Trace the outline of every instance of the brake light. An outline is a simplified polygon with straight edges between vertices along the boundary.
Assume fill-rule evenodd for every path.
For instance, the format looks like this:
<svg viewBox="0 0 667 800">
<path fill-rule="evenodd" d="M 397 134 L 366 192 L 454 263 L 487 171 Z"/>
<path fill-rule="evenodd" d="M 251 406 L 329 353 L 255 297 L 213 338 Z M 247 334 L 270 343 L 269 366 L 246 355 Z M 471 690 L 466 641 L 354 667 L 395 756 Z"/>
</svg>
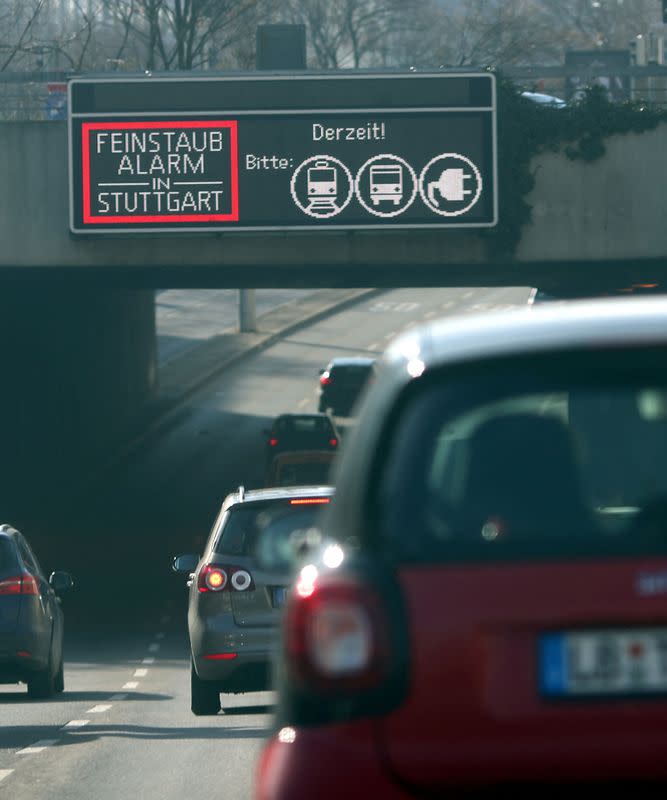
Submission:
<svg viewBox="0 0 667 800">
<path fill-rule="evenodd" d="M 21 574 L 23 575 L 13 576 L 0 580 L 0 596 L 5 595 L 39 595 L 39 587 L 36 578 L 28 574 Z"/>
<path fill-rule="evenodd" d="M 289 501 L 290 505 L 302 505 L 323 504 L 327 504 L 331 501 L 329 497 L 313 497 L 311 498 L 296 498 Z"/>
<path fill-rule="evenodd" d="M 254 582 L 250 572 L 242 568 L 213 564 L 207 564 L 201 569 L 198 578 L 197 585 L 199 593 L 231 591 L 243 592 L 255 588 Z"/>
<path fill-rule="evenodd" d="M 335 438 L 330 438 L 329 441 L 329 445 L 332 447 L 336 447 L 338 444 L 338 440 Z"/>
<path fill-rule="evenodd" d="M 325 386 L 330 384 L 332 383 L 332 379 L 329 372 L 325 371 L 320 377 L 320 382 L 321 386 Z"/>
<path fill-rule="evenodd" d="M 273 447 L 275 447 L 278 443 L 278 439 L 274 437 L 273 437 L 268 440 L 268 444 Z"/>
<path fill-rule="evenodd" d="M 307 591 L 293 593 L 287 607 L 285 620 L 286 630 L 285 644 L 289 669 L 298 682 L 308 688 L 321 690 L 365 690 L 380 685 L 386 680 L 390 666 L 389 621 L 380 598 L 374 590 L 352 579 L 338 579 L 334 582 L 325 582 L 316 577 Z"/>
</svg>

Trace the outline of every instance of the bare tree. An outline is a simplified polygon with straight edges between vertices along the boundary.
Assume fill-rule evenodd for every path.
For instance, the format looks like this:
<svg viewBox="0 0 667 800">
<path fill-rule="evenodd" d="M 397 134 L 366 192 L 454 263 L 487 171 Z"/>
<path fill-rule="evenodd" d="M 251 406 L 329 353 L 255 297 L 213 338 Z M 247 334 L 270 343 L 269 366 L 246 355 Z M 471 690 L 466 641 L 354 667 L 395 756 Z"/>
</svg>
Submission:
<svg viewBox="0 0 667 800">
<path fill-rule="evenodd" d="M 411 26 L 413 17 L 412 10 L 419 0 L 284 0 L 282 14 L 289 22 L 306 24 L 310 51 L 315 66 L 325 69 L 352 68 L 386 65 L 394 60 L 392 45 L 397 35 Z"/>
<path fill-rule="evenodd" d="M 252 15 L 258 4 L 258 0 L 106 0 L 111 15 L 124 32 L 124 47 L 132 37 L 142 43 L 145 55 L 142 66 L 146 69 L 187 70 L 209 66 L 209 48 L 214 47 L 217 51 L 234 45 L 247 31 L 247 18 Z"/>
</svg>

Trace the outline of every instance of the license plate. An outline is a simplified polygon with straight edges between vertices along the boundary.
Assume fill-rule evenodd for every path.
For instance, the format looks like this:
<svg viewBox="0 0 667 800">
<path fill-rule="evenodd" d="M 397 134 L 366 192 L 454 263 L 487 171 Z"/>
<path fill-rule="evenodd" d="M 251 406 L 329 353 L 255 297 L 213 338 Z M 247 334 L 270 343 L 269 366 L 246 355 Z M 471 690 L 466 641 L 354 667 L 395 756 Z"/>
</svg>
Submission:
<svg viewBox="0 0 667 800">
<path fill-rule="evenodd" d="M 667 628 L 622 629 L 553 633 L 542 636 L 539 641 L 539 665 L 540 687 L 544 695 L 554 697 L 619 696 L 667 693 Z"/>
<path fill-rule="evenodd" d="M 287 591 L 285 587 L 273 587 L 273 608 L 280 608 L 284 606 L 286 597 L 286 593 Z"/>
</svg>

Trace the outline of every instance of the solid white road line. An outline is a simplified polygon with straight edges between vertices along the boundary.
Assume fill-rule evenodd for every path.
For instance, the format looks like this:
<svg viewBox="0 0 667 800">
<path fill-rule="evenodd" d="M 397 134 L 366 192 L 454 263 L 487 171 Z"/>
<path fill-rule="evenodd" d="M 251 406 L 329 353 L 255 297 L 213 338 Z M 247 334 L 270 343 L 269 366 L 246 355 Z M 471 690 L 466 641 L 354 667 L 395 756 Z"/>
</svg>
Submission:
<svg viewBox="0 0 667 800">
<path fill-rule="evenodd" d="M 73 720 L 69 721 L 66 725 L 59 730 L 66 730 L 83 727 L 87 725 L 90 720 L 86 719 L 82 720 Z"/>
<path fill-rule="evenodd" d="M 151 665 L 155 663 L 155 658 L 153 657 L 148 657 L 143 659 L 142 660 L 141 664 Z"/>
<path fill-rule="evenodd" d="M 112 701 L 124 701 L 128 697 L 127 693 L 120 693 L 112 695 L 109 699 Z M 136 687 L 137 683 L 134 683 L 135 688 Z"/>
<path fill-rule="evenodd" d="M 129 681 L 131 682 L 127 682 L 120 688 L 127 689 L 135 689 L 139 686 L 139 682 L 135 681 Z"/>
<path fill-rule="evenodd" d="M 113 707 L 109 704 L 103 704 L 101 705 L 97 705 L 88 710 L 86 713 L 103 713 L 107 711 Z"/>
<path fill-rule="evenodd" d="M 9 776 L 14 770 L 12 769 L 2 769 L 4 770 L 0 770 L 0 782 Z"/>
<path fill-rule="evenodd" d="M 146 669 L 136 669 L 134 673 L 134 677 L 144 677 L 148 674 L 148 670 Z"/>
<path fill-rule="evenodd" d="M 58 739 L 47 739 L 43 740 L 39 740 L 32 745 L 17 751 L 16 755 L 26 755 L 33 754 L 41 752 L 45 749 L 57 743 Z"/>
<path fill-rule="evenodd" d="M 160 649 L 160 644 L 158 643 L 151 643 L 148 647 L 148 651 L 154 653 L 159 651 Z"/>
</svg>

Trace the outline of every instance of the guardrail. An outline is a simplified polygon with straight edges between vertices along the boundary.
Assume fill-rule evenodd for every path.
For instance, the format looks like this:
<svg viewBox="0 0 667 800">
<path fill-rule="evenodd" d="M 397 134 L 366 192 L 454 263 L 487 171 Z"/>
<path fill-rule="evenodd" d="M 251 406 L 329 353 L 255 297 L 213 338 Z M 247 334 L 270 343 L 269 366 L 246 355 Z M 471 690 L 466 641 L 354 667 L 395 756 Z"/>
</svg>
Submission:
<svg viewBox="0 0 667 800">
<path fill-rule="evenodd" d="M 572 82 L 574 78 L 580 87 L 594 83 L 605 85 L 613 80 L 622 82 L 622 88 L 611 99 L 624 99 L 643 100 L 667 109 L 667 65 L 649 64 L 644 66 L 614 68 L 614 75 L 609 77 L 609 68 L 593 67 L 585 69 L 557 65 L 553 66 L 498 67 L 502 73 L 515 81 L 520 88 L 541 91 L 568 99 L 572 92 Z M 0 72 L 0 121 L 49 121 L 66 119 L 66 85 L 69 77 L 74 77 L 74 73 L 62 72 Z"/>
</svg>

